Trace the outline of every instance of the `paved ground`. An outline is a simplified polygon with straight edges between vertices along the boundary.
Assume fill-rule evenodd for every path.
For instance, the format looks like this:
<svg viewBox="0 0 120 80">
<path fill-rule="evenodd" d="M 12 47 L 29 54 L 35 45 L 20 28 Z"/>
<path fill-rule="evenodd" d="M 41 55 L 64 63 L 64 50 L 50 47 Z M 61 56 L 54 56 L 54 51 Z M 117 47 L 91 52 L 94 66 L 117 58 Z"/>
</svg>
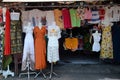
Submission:
<svg viewBox="0 0 120 80">
<path fill-rule="evenodd" d="M 60 76 L 59 78 L 55 76 L 53 76 L 51 80 L 116 80 L 120 80 L 120 65 L 118 64 L 71 64 L 67 63 L 69 64 L 60 64 L 54 65 L 54 71 Z M 19 78 L 18 76 L 12 77 L 10 76 L 6 79 L 2 78 L 4 79 L 0 79 L 3 80 L 28 80 L 27 75 L 23 75 Z M 49 75 L 45 75 L 48 77 L 45 79 L 43 77 L 41 73 L 36 79 L 34 79 L 34 76 L 36 75 L 31 75 L 29 80 L 46 80 L 50 80 L 49 77 Z M 47 69 L 42 72 L 46 73 L 50 71 L 49 66 Z"/>
</svg>

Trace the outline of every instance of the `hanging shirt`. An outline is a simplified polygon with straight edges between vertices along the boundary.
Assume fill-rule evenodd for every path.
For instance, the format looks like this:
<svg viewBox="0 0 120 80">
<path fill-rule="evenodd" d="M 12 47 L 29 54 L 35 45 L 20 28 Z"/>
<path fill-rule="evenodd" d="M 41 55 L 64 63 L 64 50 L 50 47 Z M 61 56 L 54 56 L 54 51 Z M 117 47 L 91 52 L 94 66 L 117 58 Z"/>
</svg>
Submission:
<svg viewBox="0 0 120 80">
<path fill-rule="evenodd" d="M 80 19 L 78 15 L 77 17 L 77 13 L 76 9 L 71 9 L 69 10 L 70 14 L 70 15 L 72 27 L 80 27 Z"/>
<path fill-rule="evenodd" d="M 52 11 L 46 11 L 46 14 L 47 26 L 49 26 L 53 24 L 51 23 L 55 21 L 54 15 L 54 11 L 50 10 Z"/>
<path fill-rule="evenodd" d="M 88 23 L 95 24 L 101 23 L 100 22 L 99 12 L 97 10 L 93 10 L 95 11 L 92 11 L 92 18 L 91 18 L 89 22 L 88 20 Z"/>
<path fill-rule="evenodd" d="M 92 13 L 90 8 L 85 8 L 84 11 L 85 9 L 84 19 L 90 20 L 92 17 Z"/>
<path fill-rule="evenodd" d="M 104 20 L 105 13 L 105 9 L 104 8 L 100 8 L 99 10 L 100 20 Z"/>
<path fill-rule="evenodd" d="M 65 29 L 72 28 L 71 23 L 70 14 L 68 9 L 65 8 L 63 9 L 62 10 L 63 19 L 64 23 L 64 27 Z"/>
<path fill-rule="evenodd" d="M 77 11 L 77 16 L 79 16 L 80 20 L 84 20 L 84 16 L 85 12 L 84 8 L 79 8 L 78 6 Z"/>
<path fill-rule="evenodd" d="M 54 9 L 54 14 L 56 25 L 62 29 L 64 29 L 63 24 L 62 11 L 58 9 Z"/>
</svg>

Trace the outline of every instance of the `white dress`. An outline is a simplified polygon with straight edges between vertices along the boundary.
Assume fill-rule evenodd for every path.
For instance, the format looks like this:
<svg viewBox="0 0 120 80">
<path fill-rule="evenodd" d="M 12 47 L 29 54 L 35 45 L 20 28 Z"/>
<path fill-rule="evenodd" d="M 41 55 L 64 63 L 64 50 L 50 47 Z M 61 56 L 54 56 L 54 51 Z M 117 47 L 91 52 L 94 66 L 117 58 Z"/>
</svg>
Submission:
<svg viewBox="0 0 120 80">
<path fill-rule="evenodd" d="M 47 61 L 49 61 L 49 63 L 56 62 L 59 60 L 59 45 L 58 40 L 61 36 L 60 32 L 61 34 L 61 32 L 59 27 L 55 25 L 50 25 L 52 26 L 48 26 L 48 40 L 47 53 Z"/>
<path fill-rule="evenodd" d="M 94 42 L 92 47 L 92 51 L 99 52 L 100 50 L 100 42 L 99 44 L 101 37 L 101 33 L 97 33 L 99 32 L 97 30 L 96 32 L 92 34 Z"/>
<path fill-rule="evenodd" d="M 24 44 L 23 54 L 22 61 L 22 70 L 25 70 L 27 66 L 27 61 L 29 58 L 30 62 L 30 69 L 33 70 L 34 68 L 34 61 L 35 63 L 34 54 L 34 45 L 33 32 L 33 27 L 31 27 L 27 26 L 26 28 L 25 26 L 26 37 L 25 35 Z"/>
</svg>

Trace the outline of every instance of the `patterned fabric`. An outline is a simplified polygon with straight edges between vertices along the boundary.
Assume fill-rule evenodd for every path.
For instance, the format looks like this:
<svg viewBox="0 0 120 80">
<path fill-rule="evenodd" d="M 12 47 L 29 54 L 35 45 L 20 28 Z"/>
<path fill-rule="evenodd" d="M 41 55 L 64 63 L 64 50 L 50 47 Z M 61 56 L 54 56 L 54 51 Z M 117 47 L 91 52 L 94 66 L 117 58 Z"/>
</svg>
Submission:
<svg viewBox="0 0 120 80">
<path fill-rule="evenodd" d="M 84 16 L 85 12 L 84 8 L 82 8 L 78 7 L 77 10 L 77 16 L 79 16 L 80 20 L 84 20 Z"/>
<path fill-rule="evenodd" d="M 92 11 L 92 18 L 91 18 L 89 22 L 88 20 L 88 23 L 95 24 L 101 23 L 100 22 L 99 12 L 97 10 L 93 10 L 95 11 Z"/>
<path fill-rule="evenodd" d="M 54 24 L 50 26 L 48 26 L 48 40 L 47 53 L 47 61 L 48 59 L 49 63 L 56 62 L 59 60 L 59 50 L 58 52 L 59 48 L 59 45 L 58 40 L 61 36 L 60 32 L 61 34 L 61 32 L 59 27 Z"/>
<path fill-rule="evenodd" d="M 3 53 L 4 41 L 4 32 L 3 32 L 1 33 L 0 34 L 0 71 L 2 68 L 2 63 L 3 57 Z"/>
<path fill-rule="evenodd" d="M 103 28 L 102 29 L 102 36 L 101 49 L 100 58 L 103 59 L 113 59 L 113 48 L 112 41 L 111 30 L 111 26 L 107 26 Z"/>
<path fill-rule="evenodd" d="M 22 53 L 22 46 L 23 48 L 22 41 L 22 28 L 20 24 L 20 21 L 11 21 L 11 26 L 10 30 L 11 34 L 11 54 Z"/>
</svg>

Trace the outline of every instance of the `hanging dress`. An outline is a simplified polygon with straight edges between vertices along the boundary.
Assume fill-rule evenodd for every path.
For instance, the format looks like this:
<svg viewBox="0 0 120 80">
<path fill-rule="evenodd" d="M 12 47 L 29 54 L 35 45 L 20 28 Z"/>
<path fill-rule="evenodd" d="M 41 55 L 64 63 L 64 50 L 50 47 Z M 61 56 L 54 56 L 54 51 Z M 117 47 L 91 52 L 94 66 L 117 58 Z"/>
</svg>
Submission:
<svg viewBox="0 0 120 80">
<path fill-rule="evenodd" d="M 104 26 L 106 27 L 102 28 L 102 38 L 101 47 L 100 58 L 103 59 L 113 59 L 113 50 L 112 39 L 111 30 L 111 26 Z"/>
<path fill-rule="evenodd" d="M 52 26 L 48 26 L 48 40 L 47 53 L 47 61 L 49 61 L 49 63 L 56 62 L 59 60 L 59 50 L 58 52 L 59 48 L 59 45 L 58 40 L 61 36 L 60 32 L 61 34 L 60 28 L 56 25 L 50 25 Z"/>
<path fill-rule="evenodd" d="M 34 33 L 35 47 L 35 69 L 44 69 L 46 66 L 46 41 L 45 41 L 46 27 L 44 26 L 43 25 L 41 29 L 37 26 L 36 25 L 34 29 Z"/>
<path fill-rule="evenodd" d="M 5 48 L 4 52 L 5 50 L 4 55 L 10 55 L 11 54 L 10 41 L 10 13 L 8 8 L 6 12 L 6 16 L 5 29 L 5 42 L 4 40 L 5 44 L 4 42 L 5 47 L 4 50 Z"/>
<path fill-rule="evenodd" d="M 33 32 L 33 27 L 31 26 L 26 26 L 25 29 L 26 27 L 26 32 L 25 30 L 26 35 L 24 41 L 24 47 L 23 51 L 22 64 L 22 71 L 26 69 L 27 66 L 27 62 L 29 58 L 30 64 L 30 69 L 33 70 L 34 70 L 34 62 L 35 64 L 34 55 L 34 45 Z"/>
<path fill-rule="evenodd" d="M 70 15 L 72 27 L 80 27 L 80 19 L 78 15 L 77 17 L 77 10 L 75 9 L 71 9 L 69 10 L 70 14 Z"/>
<path fill-rule="evenodd" d="M 71 23 L 70 14 L 68 9 L 64 8 L 65 9 L 62 9 L 63 20 L 64 26 L 65 29 L 72 28 Z"/>
<path fill-rule="evenodd" d="M 56 25 L 60 27 L 60 29 L 64 29 L 63 24 L 62 11 L 58 9 L 54 9 L 54 14 Z"/>
</svg>

